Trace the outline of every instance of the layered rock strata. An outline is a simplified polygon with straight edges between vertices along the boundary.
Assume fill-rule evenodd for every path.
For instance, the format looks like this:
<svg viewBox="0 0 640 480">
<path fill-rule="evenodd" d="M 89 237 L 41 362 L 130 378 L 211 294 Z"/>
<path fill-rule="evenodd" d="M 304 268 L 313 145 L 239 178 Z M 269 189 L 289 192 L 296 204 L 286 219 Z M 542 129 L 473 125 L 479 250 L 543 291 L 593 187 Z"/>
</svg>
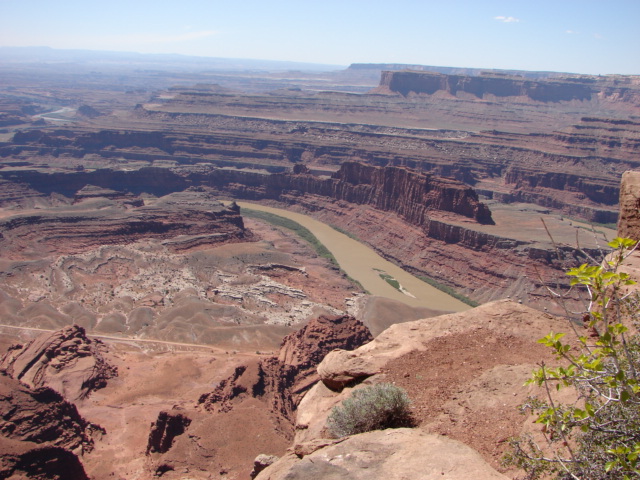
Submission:
<svg viewBox="0 0 640 480">
<path fill-rule="evenodd" d="M 570 76 L 559 78 L 534 80 L 499 74 L 474 76 L 412 71 L 383 71 L 381 78 L 380 85 L 375 91 L 379 93 L 393 92 L 405 95 L 412 94 L 432 94 L 442 91 L 454 96 L 469 94 L 481 99 L 489 96 L 500 97 L 526 97 L 534 101 L 547 102 L 589 101 L 593 98 L 599 97 L 625 101 L 640 106 L 640 77 L 622 76 L 618 79 L 610 78 L 599 78 L 587 76 Z"/>
<path fill-rule="evenodd" d="M 103 245 L 132 243 L 141 239 L 167 239 L 181 236 L 191 236 L 201 244 L 218 244 L 246 238 L 242 219 L 236 207 L 225 207 L 205 192 L 186 192 L 173 193 L 160 198 L 134 202 L 127 200 L 122 202 L 102 197 L 88 198 L 73 205 L 63 205 L 50 208 L 45 211 L 39 210 L 7 216 L 0 220 L 1 237 L 0 242 L 1 248 L 10 256 L 22 255 L 29 256 L 56 253 L 78 253 Z M 48 188 L 55 190 L 64 185 L 67 177 L 42 179 L 52 183 Z M 86 193 L 86 188 L 79 190 Z M 139 172 L 144 176 L 146 172 Z"/>
<path fill-rule="evenodd" d="M 167 121 L 193 122 L 193 128 L 208 124 L 213 134 L 107 130 L 34 130 L 16 134 L 11 143 L 0 144 L 0 157 L 5 157 L 4 164 L 15 166 L 18 171 L 0 171 L 5 179 L 14 174 L 20 179 L 27 164 L 82 166 L 87 170 L 59 185 L 60 193 L 71 196 L 87 184 L 95 185 L 96 168 L 115 185 L 132 192 L 141 192 L 138 183 L 129 181 L 124 173 L 103 171 L 105 163 L 114 164 L 124 161 L 137 167 L 153 165 L 190 165 L 206 163 L 220 166 L 261 169 L 274 173 L 288 171 L 294 164 L 306 164 L 313 170 L 332 172 L 343 162 L 356 160 L 375 166 L 409 166 L 435 175 L 453 178 L 474 185 L 503 202 L 530 201 L 593 221 L 606 218 L 609 224 L 615 221 L 619 182 L 621 172 L 638 167 L 640 123 L 635 120 L 587 116 L 572 119 L 573 126 L 538 133 L 533 127 L 519 133 L 485 127 L 487 112 L 478 112 L 478 121 L 484 128 L 480 131 L 390 127 L 375 125 L 347 125 L 339 123 L 290 121 L 208 114 L 194 114 L 183 104 L 185 111 L 171 112 L 148 111 L 145 118 L 163 125 Z M 159 171 L 145 181 L 160 195 L 167 194 Z M 51 183 L 44 182 L 34 187 L 44 192 L 52 192 Z M 466 118 L 471 112 L 459 113 Z"/>
<path fill-rule="evenodd" d="M 89 396 L 94 390 L 105 387 L 109 379 L 117 376 L 117 369 L 108 363 L 103 356 L 104 346 L 100 340 L 87 338 L 84 328 L 77 325 L 73 325 L 51 333 L 45 333 L 25 345 L 13 345 L 0 361 L 0 368 L 10 376 L 32 389 L 43 387 L 53 388 L 72 402 Z"/>
</svg>

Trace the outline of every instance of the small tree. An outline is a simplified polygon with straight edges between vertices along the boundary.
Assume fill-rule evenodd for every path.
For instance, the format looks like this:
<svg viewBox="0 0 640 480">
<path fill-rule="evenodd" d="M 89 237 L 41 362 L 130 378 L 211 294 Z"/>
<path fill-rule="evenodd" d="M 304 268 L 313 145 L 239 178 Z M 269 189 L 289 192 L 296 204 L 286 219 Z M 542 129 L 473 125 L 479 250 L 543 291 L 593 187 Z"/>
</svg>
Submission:
<svg viewBox="0 0 640 480">
<path fill-rule="evenodd" d="M 552 367 L 541 363 L 529 382 L 543 387 L 546 399 L 531 398 L 522 408 L 536 416 L 536 422 L 541 424 L 545 442 L 541 445 L 535 442 L 531 436 L 512 440 L 513 452 L 507 459 L 507 463 L 521 467 L 527 472 L 526 480 L 551 477 L 562 479 L 623 479 L 640 478 L 640 387 L 638 375 L 640 368 L 640 338 L 638 334 L 638 318 L 640 307 L 637 295 L 628 293 L 627 286 L 635 283 L 619 268 L 637 244 L 633 240 L 617 238 L 608 244 L 615 250 L 601 265 L 583 265 L 568 271 L 572 287 L 579 286 L 586 288 L 588 304 L 583 316 L 589 335 L 578 335 L 577 344 L 563 343 L 564 333 L 551 333 L 539 341 L 552 349 L 558 358 L 563 360 L 564 366 Z M 558 404 L 552 392 L 568 386 L 575 390 L 577 401 L 570 405 Z"/>
<path fill-rule="evenodd" d="M 390 383 L 381 383 L 359 389 L 354 391 L 350 397 L 344 400 L 342 404 L 333 408 L 327 420 L 327 429 L 332 436 L 338 438 L 350 435 L 381 429 L 411 426 L 413 422 L 409 406 L 411 402 L 405 390 Z"/>
</svg>

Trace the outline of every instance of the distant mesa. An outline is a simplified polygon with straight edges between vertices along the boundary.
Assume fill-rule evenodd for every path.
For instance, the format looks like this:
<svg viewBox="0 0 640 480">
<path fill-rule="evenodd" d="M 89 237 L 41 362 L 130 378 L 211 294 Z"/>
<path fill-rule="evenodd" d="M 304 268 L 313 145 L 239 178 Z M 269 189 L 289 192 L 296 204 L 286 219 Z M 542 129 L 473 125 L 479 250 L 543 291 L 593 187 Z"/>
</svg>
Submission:
<svg viewBox="0 0 640 480">
<path fill-rule="evenodd" d="M 569 75 L 567 73 L 544 71 L 509 70 L 501 69 L 472 68 L 464 67 L 451 67 L 427 65 L 409 64 L 381 63 L 355 63 L 350 65 L 348 69 L 357 71 L 366 70 L 389 71 L 405 71 L 409 70 L 423 72 L 431 72 L 449 75 L 459 75 L 470 76 L 491 75 L 518 76 L 523 78 L 534 79 L 549 78 Z"/>
<path fill-rule="evenodd" d="M 530 79 L 523 77 L 486 72 L 478 76 L 407 70 L 401 71 L 383 71 L 379 86 L 371 93 L 386 94 L 394 93 L 403 95 L 418 94 L 432 95 L 438 92 L 444 92 L 456 97 L 466 95 L 481 99 L 492 97 L 524 97 L 534 101 L 549 102 L 590 101 L 596 99 L 610 99 L 621 100 L 640 105 L 640 91 L 633 77 L 615 77 L 571 76 L 552 78 Z"/>
</svg>

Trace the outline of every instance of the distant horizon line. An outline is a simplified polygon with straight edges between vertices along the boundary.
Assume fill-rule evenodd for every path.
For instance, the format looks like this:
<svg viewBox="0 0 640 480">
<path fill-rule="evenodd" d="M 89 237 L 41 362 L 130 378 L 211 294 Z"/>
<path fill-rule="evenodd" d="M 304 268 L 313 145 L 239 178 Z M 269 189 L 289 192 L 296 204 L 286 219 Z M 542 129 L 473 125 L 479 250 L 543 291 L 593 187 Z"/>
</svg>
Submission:
<svg viewBox="0 0 640 480">
<path fill-rule="evenodd" d="M 93 54 L 113 56 L 127 56 L 146 57 L 150 59 L 180 59 L 201 62 L 229 62 L 238 61 L 268 64 L 284 66 L 315 66 L 309 70 L 327 70 L 337 68 L 347 69 L 356 66 L 386 66 L 409 67 L 431 67 L 441 69 L 448 69 L 505 72 L 521 72 L 547 74 L 601 76 L 640 76 L 640 74 L 593 74 L 552 70 L 531 70 L 511 68 L 439 65 L 417 63 L 393 62 L 352 62 L 348 64 L 338 64 L 291 60 L 280 60 L 234 57 L 221 57 L 174 53 L 146 53 L 124 50 L 104 50 L 73 48 L 57 48 L 44 45 L 22 46 L 0 45 L 0 50 L 25 50 L 72 54 Z"/>
</svg>

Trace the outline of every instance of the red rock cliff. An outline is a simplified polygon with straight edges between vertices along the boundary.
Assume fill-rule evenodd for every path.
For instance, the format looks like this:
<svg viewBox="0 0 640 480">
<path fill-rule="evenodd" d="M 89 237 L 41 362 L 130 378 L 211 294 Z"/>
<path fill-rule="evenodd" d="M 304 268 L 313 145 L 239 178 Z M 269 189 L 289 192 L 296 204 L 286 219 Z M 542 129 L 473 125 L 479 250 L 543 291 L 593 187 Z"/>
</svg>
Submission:
<svg viewBox="0 0 640 480">
<path fill-rule="evenodd" d="M 598 98 L 604 98 L 640 104 L 640 92 L 636 86 L 637 77 L 606 78 L 590 77 L 574 77 L 534 80 L 508 76 L 482 76 L 450 75 L 430 72 L 408 71 L 383 71 L 379 87 L 374 92 L 379 93 L 399 93 L 406 96 L 410 93 L 425 94 L 433 94 L 438 91 L 443 91 L 455 96 L 464 93 L 480 98 L 490 95 L 498 97 L 527 97 L 534 101 L 549 102 L 584 100 L 588 101 Z"/>
</svg>

